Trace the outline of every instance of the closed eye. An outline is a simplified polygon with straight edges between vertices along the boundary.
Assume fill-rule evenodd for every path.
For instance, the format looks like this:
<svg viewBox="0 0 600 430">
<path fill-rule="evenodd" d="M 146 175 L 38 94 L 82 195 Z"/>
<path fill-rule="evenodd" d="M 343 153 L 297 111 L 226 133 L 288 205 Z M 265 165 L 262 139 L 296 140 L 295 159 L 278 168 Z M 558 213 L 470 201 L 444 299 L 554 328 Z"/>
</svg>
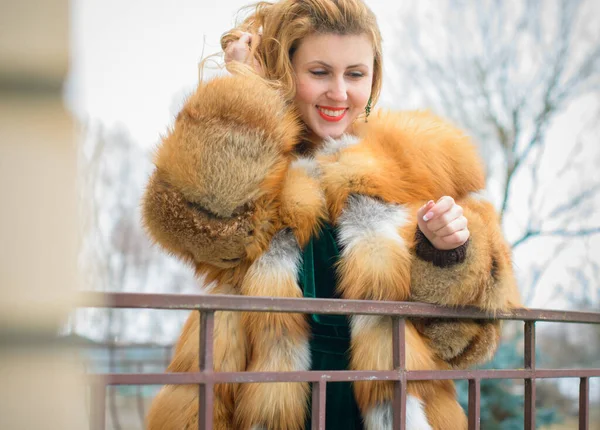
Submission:
<svg viewBox="0 0 600 430">
<path fill-rule="evenodd" d="M 364 77 L 365 75 L 364 73 L 357 71 L 352 71 L 347 74 L 349 77 L 357 79 L 360 78 Z"/>
</svg>

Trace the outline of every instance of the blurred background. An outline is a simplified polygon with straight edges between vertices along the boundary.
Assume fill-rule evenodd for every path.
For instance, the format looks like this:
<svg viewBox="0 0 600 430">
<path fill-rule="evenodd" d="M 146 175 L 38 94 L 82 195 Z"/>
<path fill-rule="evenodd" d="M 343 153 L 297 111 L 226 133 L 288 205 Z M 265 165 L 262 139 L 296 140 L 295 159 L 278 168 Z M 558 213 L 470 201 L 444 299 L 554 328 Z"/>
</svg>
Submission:
<svg viewBox="0 0 600 430">
<path fill-rule="evenodd" d="M 430 108 L 469 131 L 485 159 L 488 177 L 487 194 L 499 210 L 505 234 L 512 247 L 520 289 L 527 307 L 600 311 L 600 92 L 600 2 L 589 0 L 464 1 L 456 0 L 366 0 L 379 19 L 384 39 L 384 84 L 380 107 L 399 109 Z M 201 294 L 202 281 L 194 279 L 192 270 L 152 245 L 141 228 L 139 202 L 152 167 L 152 152 L 198 81 L 200 59 L 220 51 L 219 36 L 234 25 L 238 10 L 251 2 L 242 0 L 142 0 L 82 0 L 14 3 L 0 0 L 4 12 L 27 12 L 33 29 L 55 24 L 48 30 L 60 40 L 62 64 L 52 83 L 35 91 L 54 94 L 64 111 L 73 144 L 72 176 L 76 185 L 78 220 L 72 223 L 79 236 L 77 285 L 86 290 Z M 92 372 L 156 372 L 164 369 L 187 312 L 147 310 L 83 309 L 71 313 L 62 335 L 85 346 L 86 368 Z M 538 323 L 538 367 L 600 367 L 600 327 Z M 522 429 L 523 389 L 521 381 L 486 381 L 482 383 L 482 429 Z M 540 380 L 537 385 L 538 425 L 554 430 L 576 428 L 578 380 Z M 148 404 L 158 387 L 113 387 L 107 391 L 107 424 L 114 430 L 141 429 Z M 490 368 L 522 368 L 522 324 L 507 324 L 504 342 Z M 591 428 L 600 429 L 600 383 L 591 379 Z M 0 57 L 0 69 L 10 70 L 18 52 L 9 38 L 0 38 L 0 49 L 13 54 Z M 47 60 L 58 54 L 43 47 L 48 38 L 38 38 L 28 45 L 30 57 Z M 13 138 L 25 122 L 13 122 Z M 204 72 L 206 78 L 221 72 L 211 67 Z M 466 386 L 458 386 L 466 405 Z M 13 77 L 5 87 L 19 87 Z M 7 113 L 14 109 L 14 103 L 5 103 Z M 47 82 L 38 76 L 30 81 Z"/>
</svg>

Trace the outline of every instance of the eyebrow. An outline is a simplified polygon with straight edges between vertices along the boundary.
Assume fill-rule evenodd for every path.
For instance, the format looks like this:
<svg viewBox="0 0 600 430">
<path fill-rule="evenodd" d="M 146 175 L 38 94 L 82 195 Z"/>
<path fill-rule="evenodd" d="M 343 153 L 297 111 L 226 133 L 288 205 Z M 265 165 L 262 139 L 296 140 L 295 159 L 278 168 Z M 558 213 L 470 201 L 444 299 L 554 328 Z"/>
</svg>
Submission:
<svg viewBox="0 0 600 430">
<path fill-rule="evenodd" d="M 332 68 L 332 66 L 327 63 L 320 60 L 315 60 L 317 61 L 311 61 L 309 64 L 317 63 L 327 68 Z M 351 68 L 362 67 L 368 67 L 368 66 L 362 63 L 358 63 L 356 64 L 350 65 L 346 67 L 347 69 Z"/>
</svg>

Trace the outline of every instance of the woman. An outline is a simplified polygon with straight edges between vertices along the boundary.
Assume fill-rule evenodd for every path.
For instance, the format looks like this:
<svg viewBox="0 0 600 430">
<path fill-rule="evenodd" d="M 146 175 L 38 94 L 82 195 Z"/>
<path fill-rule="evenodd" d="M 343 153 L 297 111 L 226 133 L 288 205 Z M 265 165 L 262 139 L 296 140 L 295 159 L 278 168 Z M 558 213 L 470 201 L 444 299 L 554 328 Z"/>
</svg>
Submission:
<svg viewBox="0 0 600 430">
<path fill-rule="evenodd" d="M 482 168 L 472 145 L 461 132 L 428 113 L 370 113 L 381 89 L 381 38 L 373 13 L 359 0 L 283 0 L 275 4 L 260 3 L 251 16 L 221 39 L 232 75 L 201 84 L 179 114 L 174 127 L 157 151 L 156 166 L 144 199 L 144 219 L 150 235 L 168 251 L 191 263 L 210 286 L 210 293 L 286 297 L 339 297 L 347 299 L 413 300 L 446 305 L 472 305 L 491 312 L 517 307 L 519 300 L 513 277 L 509 250 L 502 237 L 493 207 L 474 195 L 484 187 Z M 214 367 L 216 371 L 392 370 L 391 318 L 378 316 L 335 317 L 316 315 L 218 312 L 215 319 Z M 215 429 L 299 429 L 308 424 L 308 383 L 224 384 L 215 387 Z M 501 330 L 498 322 L 423 320 L 407 323 L 407 369 L 414 370 L 461 368 L 487 360 L 495 351 Z M 327 429 L 391 429 L 393 386 L 390 382 L 364 382 L 353 384 L 331 383 L 327 392 Z M 408 384 L 407 429 L 466 429 L 466 417 L 457 402 L 452 381 L 422 381 Z M 197 427 L 197 386 L 165 386 L 154 401 L 148 417 L 149 429 L 177 429 Z M 169 372 L 198 371 L 198 314 L 193 312 L 183 329 Z"/>
</svg>

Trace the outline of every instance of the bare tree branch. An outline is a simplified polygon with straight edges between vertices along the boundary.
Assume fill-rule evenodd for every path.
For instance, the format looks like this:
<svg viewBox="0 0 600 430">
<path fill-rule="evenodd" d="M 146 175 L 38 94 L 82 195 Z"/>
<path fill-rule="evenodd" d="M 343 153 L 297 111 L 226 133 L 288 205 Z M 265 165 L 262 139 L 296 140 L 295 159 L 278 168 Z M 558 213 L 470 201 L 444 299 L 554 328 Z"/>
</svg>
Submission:
<svg viewBox="0 0 600 430">
<path fill-rule="evenodd" d="M 549 268 L 553 266 L 553 262 L 560 257 L 567 247 L 564 241 L 555 247 L 550 258 L 546 259 L 541 266 L 534 265 L 531 270 L 531 278 L 528 284 L 524 289 L 523 294 L 523 302 L 525 305 L 532 303 L 539 284 L 549 269 Z"/>
<path fill-rule="evenodd" d="M 597 195 L 600 190 L 600 182 L 590 187 L 576 195 L 573 198 L 557 207 L 551 212 L 548 215 L 549 218 L 555 218 L 564 214 L 579 207 L 587 200 Z"/>
<path fill-rule="evenodd" d="M 511 247 L 514 249 L 532 238 L 544 236 L 545 237 L 566 237 L 570 238 L 585 237 L 593 235 L 600 233 L 600 227 L 596 227 L 594 228 L 589 228 L 577 230 L 570 230 L 560 229 L 544 231 L 538 230 L 534 230 L 528 231 L 522 236 L 518 239 L 511 243 Z"/>
</svg>

